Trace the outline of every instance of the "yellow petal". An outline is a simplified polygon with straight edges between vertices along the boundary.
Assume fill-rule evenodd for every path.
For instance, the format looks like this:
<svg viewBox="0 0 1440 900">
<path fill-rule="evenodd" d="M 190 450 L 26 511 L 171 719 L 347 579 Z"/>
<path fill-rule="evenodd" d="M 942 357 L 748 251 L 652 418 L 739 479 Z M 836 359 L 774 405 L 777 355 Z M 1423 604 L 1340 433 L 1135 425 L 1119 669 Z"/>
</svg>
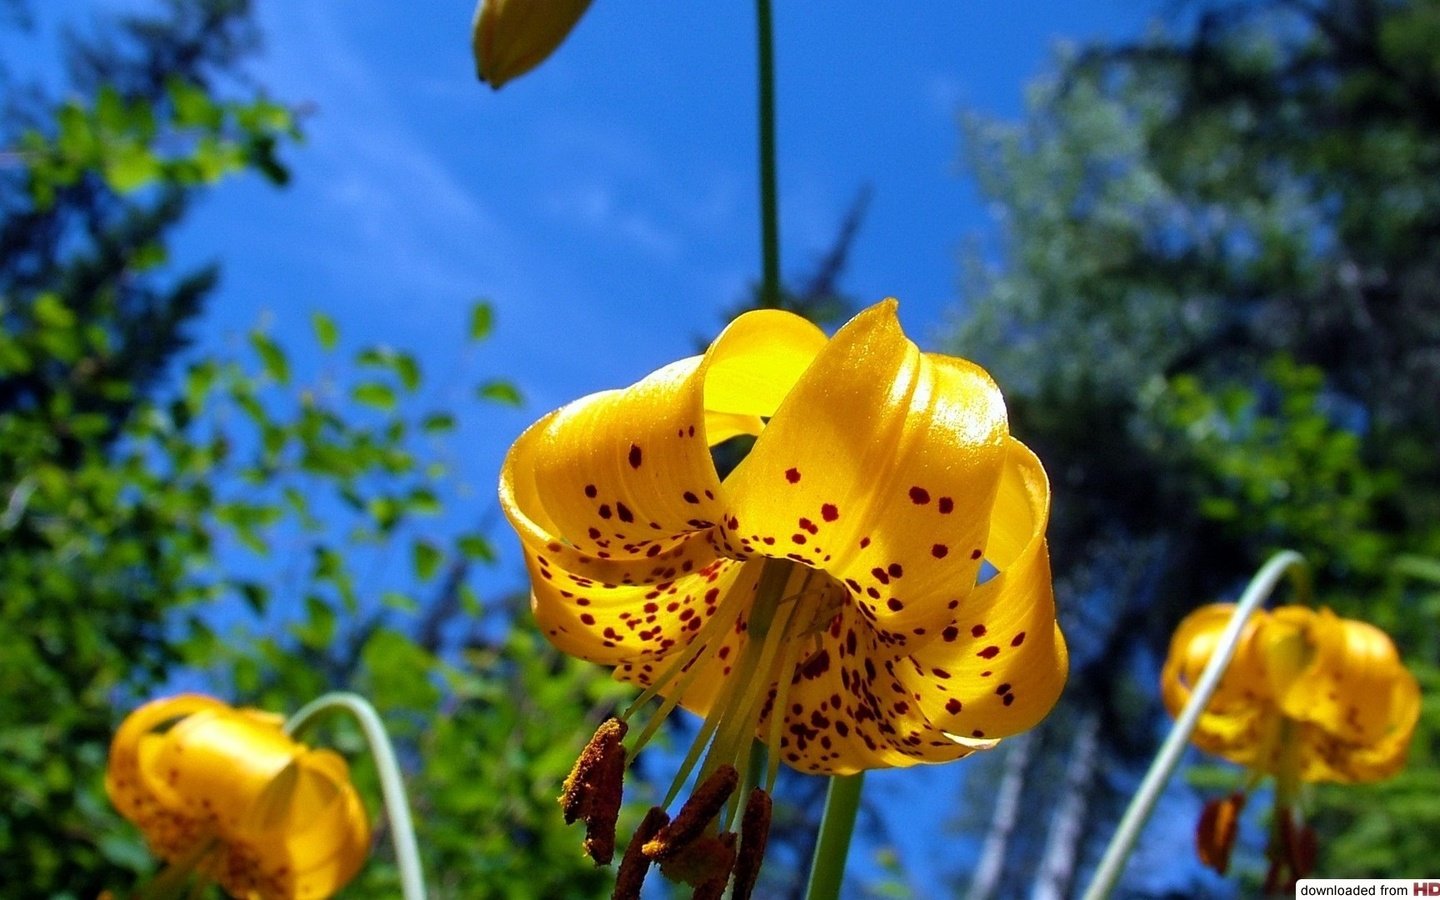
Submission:
<svg viewBox="0 0 1440 900">
<path fill-rule="evenodd" d="M 825 341 L 818 329 L 796 316 L 771 310 L 743 315 L 720 335 L 705 356 L 673 363 L 627 389 L 590 395 L 542 419 L 516 440 L 501 471 L 501 505 L 522 539 L 534 587 L 533 606 L 544 631 L 562 649 L 595 661 L 615 663 L 637 652 L 634 634 L 661 626 L 645 652 L 657 652 L 686 622 L 663 622 L 645 605 L 681 603 L 670 615 L 677 618 L 687 605 L 699 604 L 715 585 L 701 582 L 726 571 L 713 532 L 726 507 L 708 447 L 717 440 L 706 431 L 713 419 L 728 430 L 735 422 L 770 414 Z M 607 627 L 624 640 L 605 636 Z M 622 613 L 641 617 L 619 621 Z"/>
<path fill-rule="evenodd" d="M 987 740 L 1005 737 L 1034 726 L 1050 711 L 1063 688 L 1068 670 L 1068 651 L 1055 619 L 1052 579 L 1044 533 L 1048 519 L 1049 487 L 1039 460 L 1019 442 L 1011 438 L 988 537 L 991 556 L 999 571 L 955 607 L 937 639 L 914 652 L 912 666 L 899 666 L 900 679 L 930 720 L 947 732 L 964 737 Z"/>
<path fill-rule="evenodd" d="M 225 709 L 225 704 L 211 697 L 192 694 L 184 694 L 150 701 L 133 711 L 122 723 L 111 744 L 105 780 L 107 793 L 119 812 L 133 822 L 140 810 L 153 804 L 154 796 L 141 776 L 142 756 L 148 768 L 153 765 L 154 743 L 149 739 L 164 726 L 203 710 Z"/>
<path fill-rule="evenodd" d="M 510 80 L 535 68 L 558 48 L 589 6 L 590 0 L 481 0 L 472 23 L 472 48 L 479 78 L 497 89 Z"/>
<path fill-rule="evenodd" d="M 244 848 L 245 862 L 230 889 L 239 896 L 245 879 L 264 878 L 277 888 L 280 895 L 288 897 L 321 897 L 330 895 L 354 876 L 366 858 L 370 839 L 368 821 L 357 793 L 349 781 L 348 767 L 342 758 L 329 750 L 304 750 L 268 785 L 247 818 L 229 839 L 232 846 Z"/>
<path fill-rule="evenodd" d="M 1264 766 L 1275 747 L 1281 717 L 1271 697 L 1263 650 L 1256 639 L 1269 614 L 1257 610 L 1244 625 L 1235 653 L 1208 705 L 1198 721 L 1191 741 L 1198 747 L 1242 765 Z M 1235 604 L 1210 604 L 1190 613 L 1175 631 L 1162 673 L 1162 699 L 1170 714 L 1177 717 L 1188 702 L 1194 686 L 1208 664 L 1234 612 Z"/>
<path fill-rule="evenodd" d="M 949 619 L 948 601 L 965 597 L 980 570 L 998 478 L 1005 458 L 1006 422 L 1001 394 L 985 372 L 967 361 L 920 353 L 900 330 L 893 300 L 868 308 L 843 328 L 805 371 L 725 485 L 731 504 L 720 539 L 727 551 L 794 559 L 822 569 L 850 586 L 863 613 L 885 637 L 882 643 L 897 655 L 934 635 Z"/>
<path fill-rule="evenodd" d="M 1419 711 L 1419 691 L 1415 680 L 1405 668 L 1387 634 L 1367 623 L 1336 617 L 1328 608 L 1313 612 L 1300 606 L 1276 609 L 1276 617 L 1307 624 L 1311 645 L 1310 664 L 1282 698 L 1282 707 L 1288 717 L 1306 724 L 1301 777 L 1307 780 L 1370 781 L 1390 776 L 1402 768 Z"/>
<path fill-rule="evenodd" d="M 262 726 L 235 710 L 226 707 L 199 711 L 187 717 L 168 731 L 151 764 L 142 773 L 150 789 L 165 807 L 194 817 L 213 818 L 221 835 L 237 834 L 266 787 L 303 750 L 277 728 Z"/>
</svg>

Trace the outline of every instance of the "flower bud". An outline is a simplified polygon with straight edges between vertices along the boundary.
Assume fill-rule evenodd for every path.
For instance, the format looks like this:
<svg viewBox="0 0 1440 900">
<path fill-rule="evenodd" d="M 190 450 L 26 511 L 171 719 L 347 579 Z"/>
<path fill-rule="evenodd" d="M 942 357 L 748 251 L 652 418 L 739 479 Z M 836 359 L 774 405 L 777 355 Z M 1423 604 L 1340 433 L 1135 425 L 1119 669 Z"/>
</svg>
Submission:
<svg viewBox="0 0 1440 900">
<path fill-rule="evenodd" d="M 560 45 L 589 6 L 591 0 L 481 0 L 472 24 L 472 48 L 479 78 L 496 89 L 539 65 Z"/>
</svg>

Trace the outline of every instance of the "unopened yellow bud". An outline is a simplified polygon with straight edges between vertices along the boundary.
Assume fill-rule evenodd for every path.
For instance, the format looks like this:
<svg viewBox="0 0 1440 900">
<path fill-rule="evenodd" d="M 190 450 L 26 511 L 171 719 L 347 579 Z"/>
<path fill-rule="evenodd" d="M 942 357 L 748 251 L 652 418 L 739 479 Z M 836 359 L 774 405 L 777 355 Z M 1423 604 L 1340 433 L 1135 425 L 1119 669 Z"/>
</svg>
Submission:
<svg viewBox="0 0 1440 900">
<path fill-rule="evenodd" d="M 472 25 L 472 48 L 479 78 L 497 89 L 507 82 L 538 66 L 558 48 L 590 4 L 590 0 L 480 0 Z"/>
</svg>

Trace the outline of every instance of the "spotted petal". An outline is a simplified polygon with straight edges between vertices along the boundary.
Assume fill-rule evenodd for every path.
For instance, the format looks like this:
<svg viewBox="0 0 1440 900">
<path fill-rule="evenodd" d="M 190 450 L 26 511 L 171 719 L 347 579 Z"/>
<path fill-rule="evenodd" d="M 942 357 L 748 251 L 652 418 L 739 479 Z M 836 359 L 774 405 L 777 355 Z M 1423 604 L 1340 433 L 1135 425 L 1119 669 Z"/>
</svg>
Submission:
<svg viewBox="0 0 1440 900">
<path fill-rule="evenodd" d="M 821 331 L 797 316 L 763 310 L 737 319 L 704 355 L 667 366 L 628 389 L 590 395 L 546 417 L 526 431 L 508 453 L 501 475 L 501 504 L 521 537 L 532 579 L 534 610 L 544 632 L 565 652 L 610 665 L 643 653 L 658 654 L 689 638 L 697 628 L 690 615 L 708 613 L 734 573 L 716 544 L 714 528 L 726 511 L 722 488 L 710 455 L 710 445 L 771 415 L 826 341 Z"/>
<path fill-rule="evenodd" d="M 920 352 L 901 332 L 893 300 L 870 307 L 841 329 L 797 382 L 726 485 L 730 505 L 722 537 L 732 552 L 750 550 L 772 557 L 789 558 L 820 568 L 850 587 L 856 604 L 894 655 L 932 640 L 950 619 L 949 601 L 967 595 L 980 571 L 996 489 L 1006 455 L 1006 418 L 1001 394 L 983 370 L 963 360 Z"/>
</svg>

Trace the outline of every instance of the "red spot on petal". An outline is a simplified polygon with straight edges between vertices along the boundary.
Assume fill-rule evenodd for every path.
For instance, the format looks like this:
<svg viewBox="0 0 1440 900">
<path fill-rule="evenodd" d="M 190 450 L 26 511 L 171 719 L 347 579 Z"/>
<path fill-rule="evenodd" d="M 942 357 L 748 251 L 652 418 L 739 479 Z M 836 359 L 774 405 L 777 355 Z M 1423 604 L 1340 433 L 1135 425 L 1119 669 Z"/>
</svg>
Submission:
<svg viewBox="0 0 1440 900">
<path fill-rule="evenodd" d="M 1000 647 L 992 645 L 983 649 L 976 654 L 980 657 L 987 659 L 993 659 L 1000 651 Z"/>
<path fill-rule="evenodd" d="M 586 626 L 592 626 L 596 624 L 596 619 L 591 613 L 582 613 L 580 619 Z"/>
<path fill-rule="evenodd" d="M 1020 632 L 1012 639 L 1011 644 L 1012 647 L 1018 647 L 1023 643 L 1026 636 L 1026 632 Z"/>
<path fill-rule="evenodd" d="M 699 499 L 693 492 L 687 491 L 682 494 L 684 501 L 691 504 L 699 504 Z"/>
<path fill-rule="evenodd" d="M 946 711 L 952 715 L 960 713 L 964 707 L 962 703 L 959 699 L 951 698 L 947 702 L 946 707 Z"/>
<path fill-rule="evenodd" d="M 887 605 L 890 610 L 898 612 L 903 609 L 903 603 L 899 600 L 895 598 L 891 598 L 887 601 Z"/>
<path fill-rule="evenodd" d="M 927 504 L 930 500 L 930 496 L 927 490 L 918 486 L 914 486 L 909 491 L 909 497 L 915 504 L 920 505 Z"/>
<path fill-rule="evenodd" d="M 629 450 L 628 457 L 628 461 L 631 467 L 637 469 L 641 466 L 642 460 L 642 449 L 637 445 L 632 443 Z"/>
<path fill-rule="evenodd" d="M 936 544 L 932 546 L 931 553 L 935 558 L 940 559 L 948 555 L 948 547 L 942 544 Z"/>
<path fill-rule="evenodd" d="M 977 638 L 984 636 L 987 632 L 986 626 L 982 624 L 976 624 L 971 630 L 972 635 Z"/>
<path fill-rule="evenodd" d="M 839 515 L 838 508 L 833 504 L 826 503 L 821 507 L 822 518 L 827 522 L 832 522 L 838 519 Z"/>
<path fill-rule="evenodd" d="M 798 469 L 792 467 L 784 473 L 787 481 L 792 484 L 798 483 L 801 478 L 801 474 Z"/>
<path fill-rule="evenodd" d="M 597 487 L 593 484 L 589 484 L 584 487 L 584 492 L 587 497 L 593 499 L 598 495 Z"/>
<path fill-rule="evenodd" d="M 952 625 L 945 628 L 942 632 L 943 639 L 948 642 L 952 642 L 957 639 L 959 633 L 958 628 Z"/>
<path fill-rule="evenodd" d="M 949 497 L 940 497 L 937 504 L 938 511 L 942 514 L 950 514 L 953 510 L 954 506 L 953 499 Z"/>
</svg>

